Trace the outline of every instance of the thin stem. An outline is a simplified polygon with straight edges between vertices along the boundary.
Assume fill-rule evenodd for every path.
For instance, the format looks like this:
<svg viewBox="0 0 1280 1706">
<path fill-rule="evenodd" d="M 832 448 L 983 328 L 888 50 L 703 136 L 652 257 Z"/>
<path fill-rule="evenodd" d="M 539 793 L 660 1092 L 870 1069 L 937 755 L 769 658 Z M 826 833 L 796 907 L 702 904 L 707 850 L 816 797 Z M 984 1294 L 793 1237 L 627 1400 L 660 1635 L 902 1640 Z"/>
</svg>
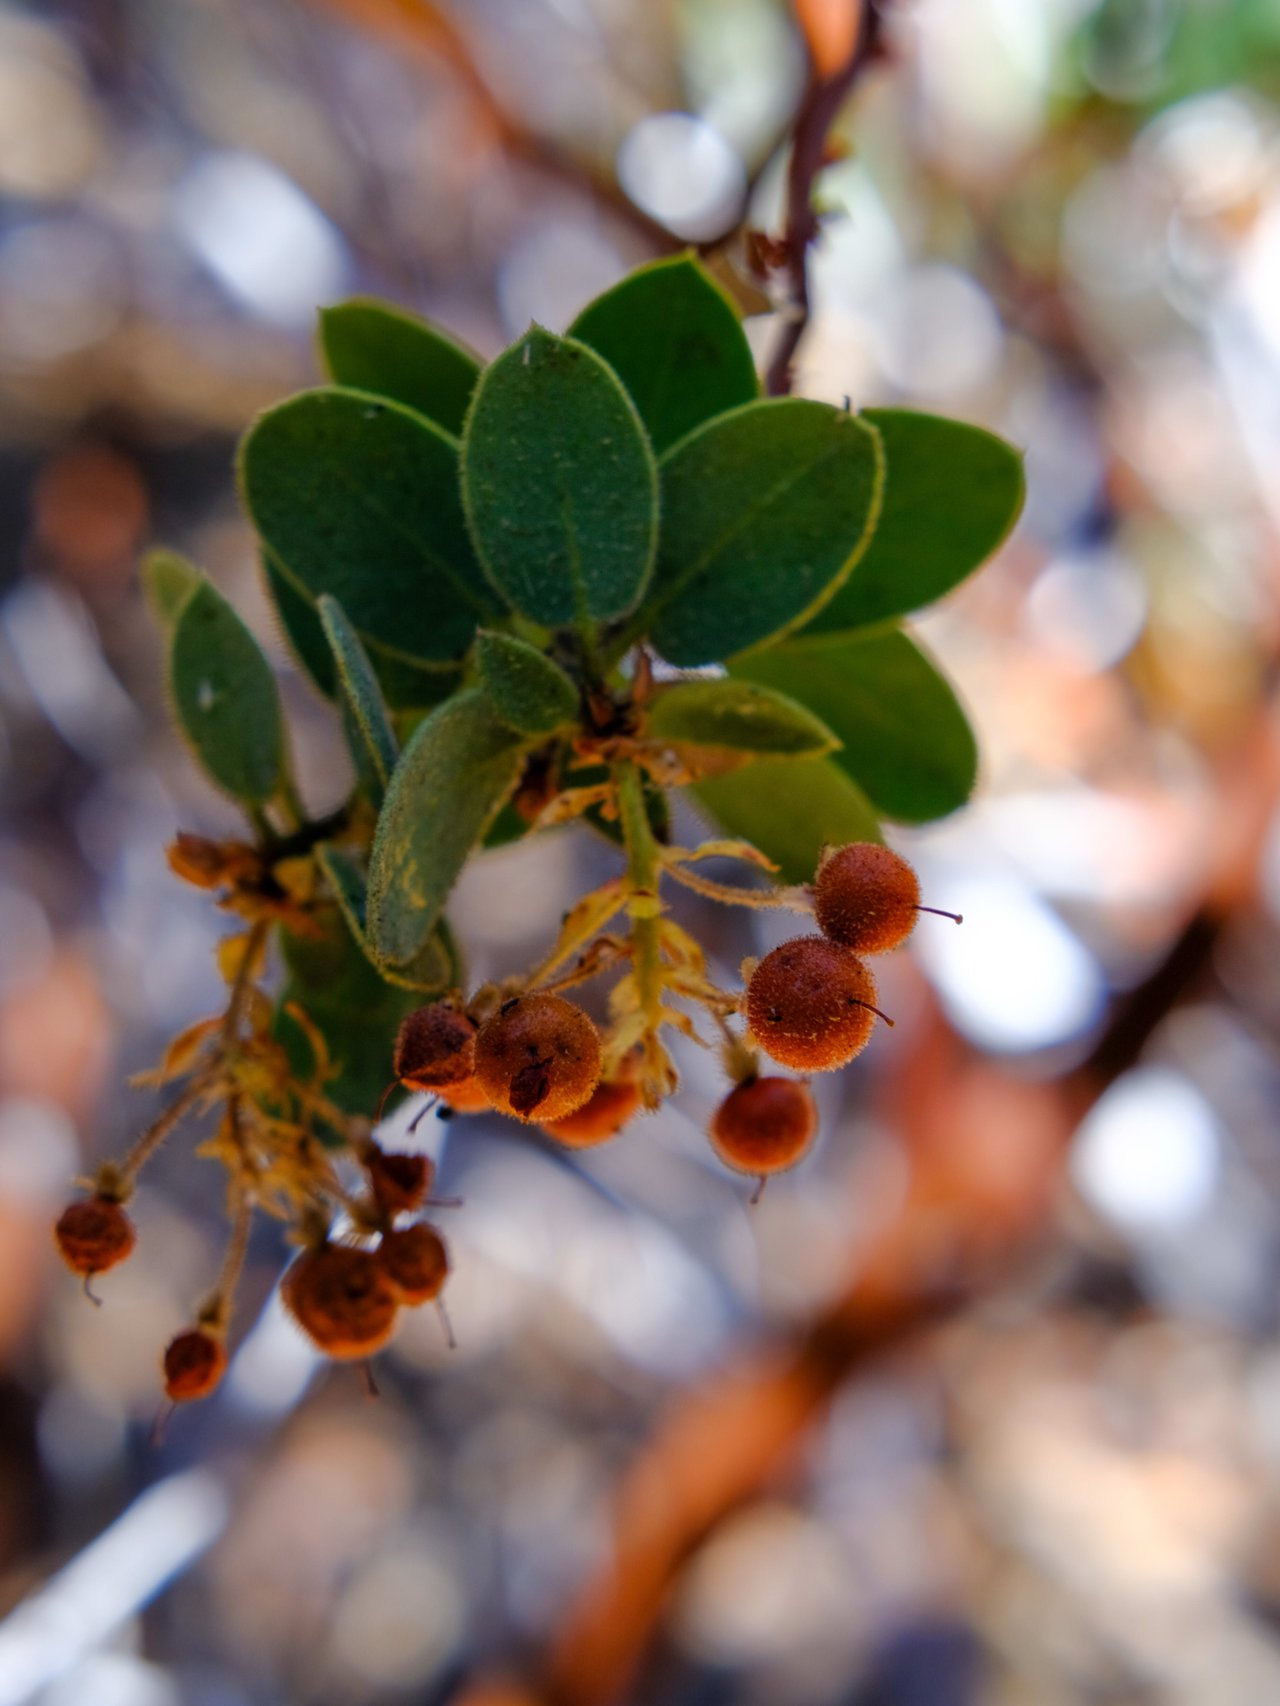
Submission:
<svg viewBox="0 0 1280 1706">
<path fill-rule="evenodd" d="M 650 1033 L 659 1027 L 662 994 L 659 885 L 659 849 L 647 816 L 641 774 L 634 762 L 624 760 L 613 769 L 618 795 L 619 816 L 627 854 L 630 895 L 627 905 L 631 923 L 633 973 L 639 1005 Z"/>
<path fill-rule="evenodd" d="M 223 1047 L 228 1049 L 235 1043 L 244 1007 L 253 984 L 253 971 L 270 926 L 268 921 L 260 920 L 251 927 L 232 988 L 222 1030 Z"/>
<path fill-rule="evenodd" d="M 207 1073 L 193 1081 L 157 1118 L 141 1135 L 121 1164 L 120 1172 L 124 1181 L 131 1184 L 145 1164 L 203 1093 L 209 1080 Z"/>
</svg>

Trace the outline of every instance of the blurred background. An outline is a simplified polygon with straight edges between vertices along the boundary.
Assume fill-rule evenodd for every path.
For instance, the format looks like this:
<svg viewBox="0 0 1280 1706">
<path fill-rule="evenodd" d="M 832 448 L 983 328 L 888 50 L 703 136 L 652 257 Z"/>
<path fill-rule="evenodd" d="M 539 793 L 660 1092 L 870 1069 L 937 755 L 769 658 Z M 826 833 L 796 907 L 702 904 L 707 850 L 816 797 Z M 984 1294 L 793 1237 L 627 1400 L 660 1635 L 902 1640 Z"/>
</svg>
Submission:
<svg viewBox="0 0 1280 1706">
<path fill-rule="evenodd" d="M 797 390 L 831 400 L 896 401 L 988 424 L 1027 450 L 1028 508 L 1000 558 L 918 627 L 964 691 L 985 760 L 972 807 L 899 843 L 964 929 L 927 919 L 881 980 L 897 1028 L 821 1094 L 820 1149 L 752 1209 L 703 1136 L 720 1088 L 708 1061 L 688 1053 L 680 1102 L 591 1156 L 569 1156 L 491 1118 L 418 1128 L 464 1208 L 451 1214 L 453 1353 L 432 1316 L 408 1323 L 378 1365 L 379 1403 L 351 1371 L 317 1365 L 271 1299 L 284 1251 L 270 1226 L 255 1237 L 227 1385 L 151 1442 L 160 1350 L 215 1273 L 222 1236 L 220 1176 L 180 1136 L 139 1194 L 140 1249 L 91 1309 L 55 1260 L 48 1229 L 77 1171 L 124 1146 L 155 1104 L 126 1085 L 179 1027 L 221 1005 L 211 948 L 227 922 L 165 867 L 176 829 L 236 834 L 235 813 L 202 784 L 167 723 L 160 650 L 135 579 L 140 548 L 163 539 L 200 560 L 273 649 L 310 805 L 333 804 L 347 784 L 338 730 L 274 632 L 232 483 L 234 441 L 255 409 L 315 379 L 314 308 L 358 290 L 386 294 L 492 355 L 534 318 L 556 329 L 634 263 L 693 242 L 739 298 L 763 362 L 779 328 L 733 231 L 781 231 L 785 135 L 808 76 L 805 38 L 840 8 L 754 0 L 0 0 L 0 1706 L 313 1706 L 530 1699 L 495 1679 L 555 1672 L 558 1701 L 606 1704 L 588 1656 L 612 1638 L 606 1594 L 616 1532 L 681 1523 L 664 1437 L 737 1380 L 756 1397 L 890 1226 L 963 1253 L 959 1295 L 778 1430 L 760 1473 L 640 1586 L 628 1699 L 651 1706 L 1255 1706 L 1280 1697 L 1280 746 L 1275 703 L 1280 617 L 1280 7 L 1272 0 L 907 0 L 886 8 L 885 48 L 836 127 Z M 478 977 L 523 965 L 550 941 L 562 906 L 612 859 L 581 830 L 479 859 L 453 911 Z M 695 901 L 683 910 L 729 969 L 789 928 L 727 919 Z M 706 1462 L 752 1433 L 761 1406 L 748 1401 L 699 1441 Z"/>
</svg>

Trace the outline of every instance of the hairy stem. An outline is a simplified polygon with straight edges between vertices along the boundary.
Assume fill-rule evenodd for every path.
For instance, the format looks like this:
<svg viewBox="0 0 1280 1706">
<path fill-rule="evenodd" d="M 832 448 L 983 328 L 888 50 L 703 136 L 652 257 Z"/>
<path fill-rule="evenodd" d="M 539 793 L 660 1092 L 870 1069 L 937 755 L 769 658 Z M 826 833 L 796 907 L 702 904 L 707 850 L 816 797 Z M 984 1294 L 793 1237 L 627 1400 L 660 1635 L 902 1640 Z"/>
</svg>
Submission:
<svg viewBox="0 0 1280 1706">
<path fill-rule="evenodd" d="M 627 905 L 631 921 L 633 973 L 638 1000 L 649 1032 L 655 1034 L 660 1024 L 662 985 L 659 922 L 659 851 L 646 811 L 641 773 L 632 761 L 623 761 L 614 767 L 620 822 L 627 854 L 630 895 Z"/>
</svg>

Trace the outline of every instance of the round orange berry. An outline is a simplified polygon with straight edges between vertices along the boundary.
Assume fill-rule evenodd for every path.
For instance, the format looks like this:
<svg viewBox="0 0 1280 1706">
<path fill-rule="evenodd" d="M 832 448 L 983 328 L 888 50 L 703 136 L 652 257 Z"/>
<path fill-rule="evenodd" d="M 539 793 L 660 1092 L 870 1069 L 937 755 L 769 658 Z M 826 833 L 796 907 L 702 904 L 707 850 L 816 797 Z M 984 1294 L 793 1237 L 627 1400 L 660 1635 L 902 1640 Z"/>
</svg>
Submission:
<svg viewBox="0 0 1280 1706">
<path fill-rule="evenodd" d="M 820 867 L 814 882 L 815 915 L 819 927 L 830 940 L 861 953 L 878 953 L 897 947 L 912 933 L 919 912 L 920 890 L 915 871 L 905 859 L 887 847 L 874 843 L 852 843 L 833 851 Z"/>
<path fill-rule="evenodd" d="M 201 1399 L 208 1396 L 220 1382 L 227 1365 L 227 1353 L 222 1339 L 199 1327 L 183 1331 L 172 1340 L 164 1353 L 163 1364 L 166 1393 L 175 1403 Z"/>
<path fill-rule="evenodd" d="M 572 1148 L 588 1148 L 603 1142 L 618 1134 L 640 1108 L 642 1097 L 640 1086 L 631 1078 L 600 1081 L 587 1101 L 575 1111 L 559 1119 L 539 1121 L 543 1130 L 559 1143 Z"/>
<path fill-rule="evenodd" d="M 119 1202 L 100 1194 L 71 1204 L 63 1212 L 54 1228 L 55 1241 L 64 1261 L 71 1270 L 88 1278 L 113 1267 L 128 1257 L 136 1244 L 136 1231 Z"/>
<path fill-rule="evenodd" d="M 580 1108 L 591 1096 L 600 1078 L 601 1050 L 597 1029 L 588 1015 L 573 1003 L 553 994 L 533 994 L 507 1002 L 481 1027 L 476 1040 L 476 1077 L 493 1107 L 523 1120 L 558 1120 Z"/>
<path fill-rule="evenodd" d="M 390 1216 L 415 1209 L 421 1205 L 430 1190 L 435 1168 L 424 1155 L 385 1151 L 371 1142 L 363 1157 L 374 1199 L 383 1214 Z"/>
<path fill-rule="evenodd" d="M 876 987 L 870 971 L 851 951 L 815 934 L 784 942 L 761 960 L 748 982 L 747 1017 L 751 1033 L 761 1048 L 781 1064 L 798 1071 L 830 1070 L 847 1064 L 867 1043 L 876 1017 Z"/>
<path fill-rule="evenodd" d="M 713 1145 L 720 1158 L 735 1170 L 762 1178 L 792 1167 L 809 1151 L 818 1130 L 817 1108 L 807 1086 L 797 1080 L 773 1076 L 746 1079 L 734 1088 L 716 1110 L 709 1129 Z"/>
<path fill-rule="evenodd" d="M 399 1299 L 376 1252 L 340 1244 L 325 1244 L 302 1253 L 283 1276 L 281 1297 L 305 1332 L 319 1348 L 334 1358 L 362 1358 L 374 1353 L 388 1341 L 394 1326 Z"/>
<path fill-rule="evenodd" d="M 383 1237 L 378 1253 L 388 1280 L 401 1301 L 407 1304 L 416 1305 L 434 1300 L 442 1289 L 449 1272 L 449 1263 L 446 1245 L 434 1228 L 424 1222 L 391 1232 Z"/>
<path fill-rule="evenodd" d="M 469 1078 L 474 1070 L 475 1025 L 453 1000 L 445 999 L 421 1007 L 408 1014 L 399 1028 L 393 1058 L 396 1077 L 409 1089 L 423 1091 L 434 1090 Z"/>
</svg>

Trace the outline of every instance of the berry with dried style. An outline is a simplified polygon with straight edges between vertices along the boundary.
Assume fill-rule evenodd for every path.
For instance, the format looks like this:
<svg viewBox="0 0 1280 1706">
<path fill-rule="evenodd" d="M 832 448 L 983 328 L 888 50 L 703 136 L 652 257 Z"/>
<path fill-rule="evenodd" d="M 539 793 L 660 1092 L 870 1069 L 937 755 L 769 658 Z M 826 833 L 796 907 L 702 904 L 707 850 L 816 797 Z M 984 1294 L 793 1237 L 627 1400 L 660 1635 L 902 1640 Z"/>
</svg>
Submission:
<svg viewBox="0 0 1280 1706">
<path fill-rule="evenodd" d="M 594 1023 L 582 1009 L 558 995 L 537 993 L 506 1002 L 480 1029 L 475 1046 L 476 1076 L 494 1108 L 526 1121 L 559 1120 L 587 1103 L 599 1081 L 602 1060 L 600 1039 Z"/>
<path fill-rule="evenodd" d="M 381 1212 L 389 1217 L 418 1208 L 424 1201 L 431 1187 L 434 1171 L 431 1161 L 424 1155 L 387 1151 L 371 1141 L 362 1157 L 373 1196 Z"/>
<path fill-rule="evenodd" d="M 382 1238 L 378 1254 L 388 1280 L 402 1303 L 416 1305 L 435 1300 L 441 1291 L 450 1269 L 446 1245 L 434 1228 L 424 1222 L 389 1232 Z"/>
<path fill-rule="evenodd" d="M 931 911 L 960 922 L 959 915 L 920 905 L 920 885 L 913 867 L 900 855 L 879 843 L 852 843 L 834 850 L 819 867 L 814 884 L 815 918 L 821 930 L 832 941 L 860 953 L 879 953 L 898 947 L 910 936 L 920 911 Z"/>
<path fill-rule="evenodd" d="M 792 1167 L 809 1151 L 818 1130 L 817 1109 L 809 1089 L 803 1082 L 777 1076 L 761 1076 L 746 1079 L 733 1089 L 715 1111 L 709 1130 L 714 1149 L 726 1164 L 739 1172 L 764 1178 Z"/>
<path fill-rule="evenodd" d="M 227 1352 L 222 1338 L 201 1326 L 182 1331 L 170 1342 L 164 1354 L 163 1365 L 166 1394 L 175 1403 L 198 1400 L 209 1396 L 219 1383 L 227 1367 Z"/>
<path fill-rule="evenodd" d="M 569 1148 L 588 1148 L 604 1142 L 617 1135 L 640 1109 L 643 1092 L 633 1073 L 599 1081 L 589 1098 L 579 1109 L 559 1119 L 539 1121 L 543 1130 L 556 1141 Z"/>
<path fill-rule="evenodd" d="M 326 1243 L 303 1252 L 288 1269 L 281 1284 L 281 1298 L 304 1331 L 322 1351 L 334 1358 L 363 1358 L 382 1348 L 392 1334 L 400 1301 L 377 1252 L 346 1245 Z"/>
<path fill-rule="evenodd" d="M 747 1019 L 753 1038 L 778 1063 L 798 1071 L 825 1071 L 846 1065 L 867 1044 L 878 1012 L 875 981 L 867 967 L 851 951 L 816 934 L 785 941 L 762 959 L 751 976 L 747 991 Z"/>
<path fill-rule="evenodd" d="M 88 1279 L 117 1265 L 130 1255 L 136 1243 L 136 1233 L 132 1223 L 119 1202 L 110 1197 L 100 1194 L 68 1205 L 55 1225 L 54 1237 L 62 1258 L 70 1269 Z"/>
<path fill-rule="evenodd" d="M 476 1030 L 472 1021 L 453 1001 L 446 999 L 417 1008 L 405 1018 L 398 1033 L 394 1054 L 394 1070 L 397 1078 L 406 1088 L 419 1091 L 434 1090 L 469 1079 L 475 1070 L 474 1051 Z"/>
</svg>

